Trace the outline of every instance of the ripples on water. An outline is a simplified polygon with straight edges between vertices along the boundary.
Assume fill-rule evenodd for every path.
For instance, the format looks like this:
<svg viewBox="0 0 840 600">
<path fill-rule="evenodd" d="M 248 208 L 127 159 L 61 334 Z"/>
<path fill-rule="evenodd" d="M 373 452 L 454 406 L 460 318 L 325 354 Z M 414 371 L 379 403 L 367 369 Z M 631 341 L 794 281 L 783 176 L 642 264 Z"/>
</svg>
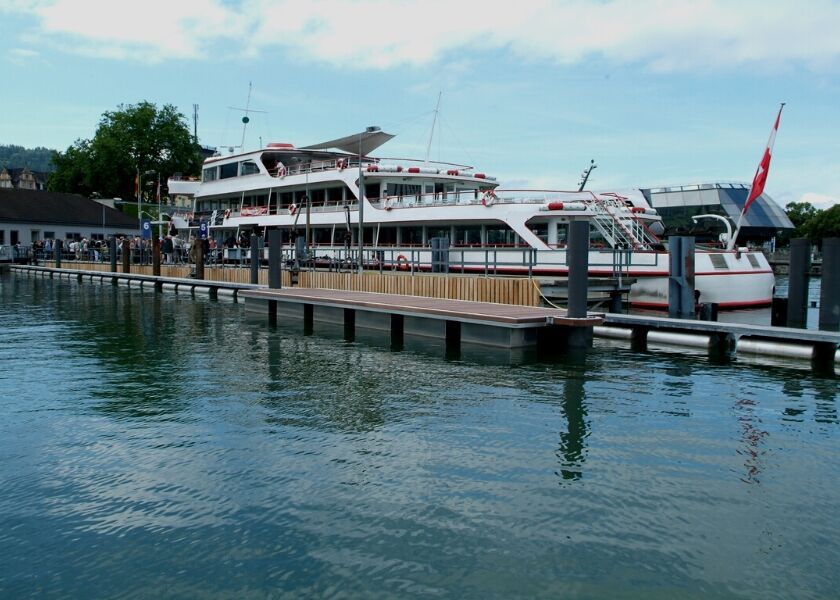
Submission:
<svg viewBox="0 0 840 600">
<path fill-rule="evenodd" d="M 434 344 L 395 350 L 376 336 L 347 341 L 320 331 L 307 336 L 297 327 L 270 330 L 262 319 L 246 319 L 241 305 L 124 288 L 11 276 L 0 281 L 4 325 L 0 333 L 0 597 L 219 598 L 339 597 L 624 597 L 828 597 L 836 595 L 838 542 L 837 380 L 790 369 L 711 364 L 703 357 L 635 352 L 598 343 L 593 351 L 552 363 L 447 358 Z"/>
</svg>

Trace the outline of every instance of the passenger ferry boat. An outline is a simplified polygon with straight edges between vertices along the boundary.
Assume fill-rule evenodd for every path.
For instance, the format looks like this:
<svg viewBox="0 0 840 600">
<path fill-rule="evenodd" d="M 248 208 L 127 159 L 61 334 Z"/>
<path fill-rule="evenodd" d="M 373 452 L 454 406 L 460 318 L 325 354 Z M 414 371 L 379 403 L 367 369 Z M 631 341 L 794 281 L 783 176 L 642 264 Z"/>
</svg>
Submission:
<svg viewBox="0 0 840 600">
<path fill-rule="evenodd" d="M 668 308 L 669 256 L 658 236 L 663 230 L 660 217 L 639 190 L 609 191 L 502 190 L 496 178 L 464 165 L 398 158 L 375 158 L 369 155 L 394 136 L 380 131 L 369 131 L 300 149 L 289 143 L 272 143 L 259 150 L 205 159 L 201 181 L 169 180 L 170 193 L 194 193 L 194 209 L 188 226 L 193 229 L 203 220 L 220 246 L 244 234 L 267 235 L 268 230 L 280 229 L 285 247 L 293 246 L 296 236 L 306 236 L 311 257 L 317 262 L 358 260 L 357 244 L 360 198 L 362 203 L 365 268 L 557 276 L 568 275 L 566 245 L 568 224 L 573 218 L 590 220 L 589 276 L 624 277 L 635 279 L 628 298 L 635 307 Z M 701 302 L 715 302 L 725 310 L 770 305 L 775 279 L 765 256 L 759 251 L 698 249 L 695 256 L 695 286 Z M 441 239 L 448 252 L 436 254 Z"/>
</svg>

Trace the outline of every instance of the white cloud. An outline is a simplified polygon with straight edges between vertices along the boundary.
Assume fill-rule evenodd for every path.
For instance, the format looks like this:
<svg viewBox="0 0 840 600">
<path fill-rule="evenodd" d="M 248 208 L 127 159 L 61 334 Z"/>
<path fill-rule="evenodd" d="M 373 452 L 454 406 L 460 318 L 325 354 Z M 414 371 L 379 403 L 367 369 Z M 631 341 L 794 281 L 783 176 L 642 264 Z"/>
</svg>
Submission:
<svg viewBox="0 0 840 600">
<path fill-rule="evenodd" d="M 447 60 L 462 60 L 466 54 L 503 49 L 525 60 L 544 60 L 567 65 L 595 55 L 617 64 L 638 63 L 653 69 L 677 71 L 752 66 L 767 68 L 790 64 L 816 69 L 835 66 L 840 58 L 840 38 L 832 29 L 840 19 L 840 4 L 832 0 L 810 0 L 807 7 L 793 0 L 760 1 L 696 0 L 565 0 L 528 0 L 496 6 L 478 0 L 310 0 L 306 2 L 282 0 L 241 0 L 237 3 L 214 0 L 163 0 L 94 2 L 90 0 L 13 0 L 0 11 L 27 14 L 36 18 L 29 39 L 50 42 L 68 52 L 153 62 L 174 58 L 218 60 L 231 53 L 254 56 L 281 48 L 302 60 L 358 69 L 379 69 L 433 63 L 446 56 Z M 227 51 L 215 51 L 223 43 Z"/>
<path fill-rule="evenodd" d="M 819 209 L 827 209 L 837 204 L 840 204 L 840 197 L 836 196 L 832 196 L 810 192 L 806 192 L 801 195 L 798 202 L 807 202 Z"/>
</svg>

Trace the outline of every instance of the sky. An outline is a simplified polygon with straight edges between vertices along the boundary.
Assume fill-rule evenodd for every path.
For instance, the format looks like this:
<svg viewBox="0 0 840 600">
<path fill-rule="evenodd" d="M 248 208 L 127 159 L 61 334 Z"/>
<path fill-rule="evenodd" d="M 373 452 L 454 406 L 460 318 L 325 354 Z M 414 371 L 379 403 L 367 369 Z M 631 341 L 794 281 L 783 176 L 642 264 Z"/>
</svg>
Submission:
<svg viewBox="0 0 840 600">
<path fill-rule="evenodd" d="M 192 128 L 193 104 L 198 104 L 198 133 L 201 144 L 229 148 L 243 143 L 242 111 L 246 104 L 255 111 L 244 133 L 246 150 L 274 141 L 306 145 L 352 134 L 374 125 L 398 136 L 373 154 L 383 157 L 426 158 L 465 164 L 499 178 L 504 189 L 576 189 L 583 170 L 593 158 L 597 165 L 587 187 L 600 190 L 729 181 L 752 182 L 781 102 L 785 103 L 765 191 L 779 204 L 803 200 L 823 209 L 840 202 L 840 0 L 520 0 L 508 3 L 465 0 L 309 0 L 293 2 L 262 0 L 101 0 L 0 0 L 0 143 L 65 149 L 77 139 L 91 139 L 103 112 L 145 100 L 177 106 Z"/>
</svg>

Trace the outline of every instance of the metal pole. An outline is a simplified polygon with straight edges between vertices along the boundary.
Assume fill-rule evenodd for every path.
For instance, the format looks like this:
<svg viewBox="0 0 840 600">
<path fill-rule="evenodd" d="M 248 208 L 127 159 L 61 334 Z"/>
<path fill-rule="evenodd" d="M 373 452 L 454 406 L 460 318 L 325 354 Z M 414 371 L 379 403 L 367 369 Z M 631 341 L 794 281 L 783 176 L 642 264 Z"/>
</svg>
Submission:
<svg viewBox="0 0 840 600">
<path fill-rule="evenodd" d="M 142 184 L 140 172 L 138 162 L 137 169 L 137 190 L 138 212 L 138 230 L 142 238 Z"/>
<path fill-rule="evenodd" d="M 259 277 L 259 245 L 260 239 L 256 234 L 252 234 L 250 240 L 250 284 L 257 284 Z"/>
<path fill-rule="evenodd" d="M 269 287 L 275 289 L 279 289 L 283 286 L 281 277 L 282 271 L 282 249 L 281 230 L 277 229 L 273 229 L 268 232 L 269 246 L 269 273 L 268 279 Z"/>
<path fill-rule="evenodd" d="M 586 317 L 587 311 L 588 281 L 589 225 L 588 220 L 572 220 L 569 224 L 569 238 L 567 251 L 568 273 L 568 316 L 574 318 L 581 318 Z"/>
<path fill-rule="evenodd" d="M 358 186 L 359 190 L 358 197 L 359 201 L 358 214 L 358 238 L 359 260 L 358 269 L 359 273 L 363 273 L 363 266 L 364 222 L 363 218 L 364 198 L 364 189 L 362 163 L 362 142 L 363 132 L 359 134 L 358 176 Z"/>
<path fill-rule="evenodd" d="M 790 239 L 788 307 L 787 326 L 795 328 L 805 328 L 807 324 L 807 315 L 809 274 L 811 263 L 811 244 L 807 239 L 803 238 Z"/>
<path fill-rule="evenodd" d="M 158 176 L 156 193 L 158 202 L 158 214 L 159 232 L 158 239 L 162 238 L 162 226 L 163 228 L 162 221 L 161 207 L 160 184 L 160 174 L 158 171 Z"/>
<path fill-rule="evenodd" d="M 819 322 L 819 330 L 838 332 L 840 328 L 840 296 L 838 292 L 840 288 L 840 238 L 828 238 L 823 240 L 822 247 L 822 271 Z"/>
</svg>

